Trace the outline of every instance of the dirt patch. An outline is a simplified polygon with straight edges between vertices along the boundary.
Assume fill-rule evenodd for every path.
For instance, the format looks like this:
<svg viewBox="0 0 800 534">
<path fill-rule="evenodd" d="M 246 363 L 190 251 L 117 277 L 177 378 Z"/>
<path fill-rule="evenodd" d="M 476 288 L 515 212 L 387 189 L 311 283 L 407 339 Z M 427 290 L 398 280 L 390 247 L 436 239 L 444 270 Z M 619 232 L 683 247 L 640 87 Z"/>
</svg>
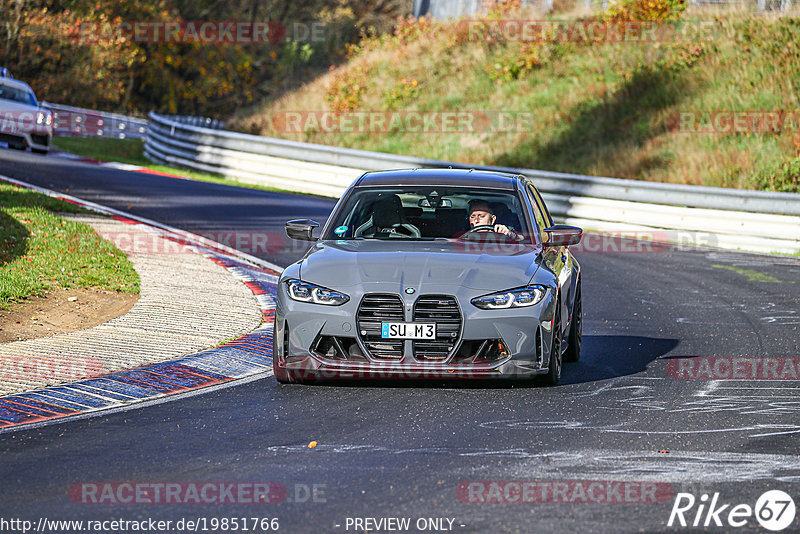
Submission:
<svg viewBox="0 0 800 534">
<path fill-rule="evenodd" d="M 22 340 L 32 339 L 94 327 L 111 319 L 127 313 L 140 296 L 136 295 L 103 290 L 74 288 L 66 290 L 58 288 L 44 292 L 44 297 L 32 297 L 21 303 L 13 305 L 10 309 L 0 310 L 0 343 Z"/>
</svg>

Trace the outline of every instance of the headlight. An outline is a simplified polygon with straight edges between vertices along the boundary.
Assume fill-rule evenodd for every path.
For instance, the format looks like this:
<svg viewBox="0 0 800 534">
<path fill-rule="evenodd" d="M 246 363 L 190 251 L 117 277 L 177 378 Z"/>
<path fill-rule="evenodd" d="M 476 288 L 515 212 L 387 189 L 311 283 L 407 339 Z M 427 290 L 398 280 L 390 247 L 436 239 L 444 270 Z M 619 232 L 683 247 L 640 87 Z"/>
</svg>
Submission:
<svg viewBox="0 0 800 534">
<path fill-rule="evenodd" d="M 52 124 L 52 114 L 48 112 L 38 111 L 36 121 L 38 125 L 44 124 L 48 126 Z"/>
<path fill-rule="evenodd" d="M 349 301 L 349 296 L 345 294 L 323 287 L 305 282 L 295 279 L 290 279 L 287 283 L 289 297 L 296 301 L 335 306 L 344 304 Z"/>
<path fill-rule="evenodd" d="M 490 294 L 471 299 L 471 303 L 477 307 L 483 309 L 502 309 L 524 307 L 531 306 L 541 301 L 546 292 L 546 287 L 539 285 L 534 285 L 523 288 L 515 289 Z"/>
</svg>

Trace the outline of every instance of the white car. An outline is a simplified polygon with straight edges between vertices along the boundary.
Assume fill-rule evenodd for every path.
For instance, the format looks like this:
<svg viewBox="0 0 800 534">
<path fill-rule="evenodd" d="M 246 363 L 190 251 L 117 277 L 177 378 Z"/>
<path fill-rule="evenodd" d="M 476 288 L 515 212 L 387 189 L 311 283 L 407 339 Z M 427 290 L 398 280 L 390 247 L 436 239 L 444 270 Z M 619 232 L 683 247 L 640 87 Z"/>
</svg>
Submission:
<svg viewBox="0 0 800 534">
<path fill-rule="evenodd" d="M 41 107 L 32 89 L 25 83 L 15 79 L 8 73 L 7 69 L 0 68 L 0 142 L 7 143 L 10 148 L 24 150 L 29 147 L 35 152 L 44 154 L 48 152 L 53 135 L 53 116 L 51 111 Z"/>
</svg>

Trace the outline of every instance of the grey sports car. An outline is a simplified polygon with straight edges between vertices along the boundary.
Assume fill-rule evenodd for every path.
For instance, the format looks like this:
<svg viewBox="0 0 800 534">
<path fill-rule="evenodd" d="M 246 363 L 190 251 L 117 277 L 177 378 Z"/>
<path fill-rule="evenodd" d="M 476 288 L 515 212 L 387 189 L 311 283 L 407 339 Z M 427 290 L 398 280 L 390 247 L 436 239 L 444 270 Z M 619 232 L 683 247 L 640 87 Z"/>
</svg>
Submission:
<svg viewBox="0 0 800 534">
<path fill-rule="evenodd" d="M 539 375 L 552 386 L 560 380 L 562 361 L 577 361 L 581 353 L 581 268 L 567 247 L 580 241 L 582 229 L 554 223 L 532 180 L 520 175 L 473 170 L 439 169 L 416 169 L 367 172 L 354 182 L 337 203 L 317 238 L 318 223 L 308 220 L 288 221 L 286 231 L 290 238 L 315 242 L 302 259 L 283 270 L 278 286 L 273 346 L 273 370 L 279 382 L 306 382 L 320 379 L 523 378 Z"/>
</svg>

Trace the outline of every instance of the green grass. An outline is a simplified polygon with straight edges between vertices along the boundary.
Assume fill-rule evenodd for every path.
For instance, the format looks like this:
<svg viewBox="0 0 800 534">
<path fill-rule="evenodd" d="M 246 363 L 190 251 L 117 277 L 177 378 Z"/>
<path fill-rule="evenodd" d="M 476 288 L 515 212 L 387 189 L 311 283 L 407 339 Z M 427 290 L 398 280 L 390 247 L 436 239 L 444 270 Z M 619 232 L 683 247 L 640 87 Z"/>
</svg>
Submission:
<svg viewBox="0 0 800 534">
<path fill-rule="evenodd" d="M 129 293 L 139 293 L 139 277 L 128 258 L 111 243 L 103 239 L 88 225 L 63 219 L 54 213 L 61 212 L 86 212 L 76 206 L 38 193 L 14 186 L 0 183 L 0 309 L 34 295 L 41 295 L 44 290 L 55 286 L 63 288 L 78 287 L 86 288 L 93 287 Z"/>
<path fill-rule="evenodd" d="M 52 144 L 66 152 L 100 161 L 115 162 L 136 165 L 159 172 L 199 181 L 252 189 L 293 193 L 292 191 L 256 184 L 241 182 L 235 179 L 215 174 L 202 173 L 180 168 L 156 164 L 150 161 L 144 154 L 144 141 L 137 139 L 90 138 L 77 137 L 55 137 Z"/>
<path fill-rule="evenodd" d="M 55 137 L 52 142 L 56 147 L 64 151 L 77 155 L 102 161 L 116 162 L 140 166 L 157 171 L 198 180 L 222 183 L 227 180 L 223 177 L 217 175 L 200 173 L 163 165 L 153 164 L 144 154 L 144 141 L 139 139 L 92 138 L 86 137 Z"/>
<path fill-rule="evenodd" d="M 143 154 L 143 142 L 138 139 L 124 139 L 93 137 L 54 137 L 53 145 L 63 151 L 102 161 L 112 161 L 143 166 L 151 164 Z"/>
</svg>

